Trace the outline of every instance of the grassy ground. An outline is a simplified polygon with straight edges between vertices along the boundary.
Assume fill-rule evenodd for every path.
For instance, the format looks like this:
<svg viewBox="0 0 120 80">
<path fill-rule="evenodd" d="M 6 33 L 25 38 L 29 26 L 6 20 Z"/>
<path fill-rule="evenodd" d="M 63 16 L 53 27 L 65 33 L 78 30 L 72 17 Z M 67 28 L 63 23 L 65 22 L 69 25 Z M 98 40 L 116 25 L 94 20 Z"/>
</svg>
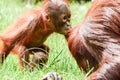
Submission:
<svg viewBox="0 0 120 80">
<path fill-rule="evenodd" d="M 35 70 L 31 72 L 26 70 L 27 71 L 21 70 L 19 70 L 18 64 L 18 60 L 16 56 L 12 55 L 8 55 L 10 56 L 5 60 L 5 64 L 3 66 L 0 70 L 0 80 L 41 80 L 41 77 L 47 73 L 48 72 L 58 72 L 62 77 L 63 75 L 63 80 L 84 80 L 85 76 L 79 69 L 75 61 L 72 56 L 71 56 L 67 46 L 67 43 L 63 36 L 59 34 L 54 33 L 54 34 L 49 37 L 45 43 L 51 48 L 51 50 L 49 55 L 49 59 L 48 63 L 47 63 L 45 68 L 41 69 L 35 69 Z M 18 17 L 18 15 L 30 8 L 26 7 L 26 5 L 20 2 L 22 0 L 0 0 L 0 32 L 2 33 L 6 27 Z M 86 12 L 91 3 L 88 3 L 80 5 L 76 3 L 72 3 L 70 9 L 71 7 L 72 15 L 72 21 L 71 21 L 73 26 L 74 26 L 84 18 L 84 15 Z M 36 5 L 31 5 L 31 8 L 35 8 L 39 6 L 40 4 L 40 3 Z"/>
</svg>

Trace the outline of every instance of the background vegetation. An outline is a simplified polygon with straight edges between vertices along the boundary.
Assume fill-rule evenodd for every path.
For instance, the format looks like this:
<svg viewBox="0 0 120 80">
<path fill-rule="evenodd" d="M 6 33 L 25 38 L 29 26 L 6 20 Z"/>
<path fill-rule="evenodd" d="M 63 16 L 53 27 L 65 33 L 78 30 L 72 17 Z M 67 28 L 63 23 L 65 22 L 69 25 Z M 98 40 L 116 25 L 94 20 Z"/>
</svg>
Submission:
<svg viewBox="0 0 120 80">
<path fill-rule="evenodd" d="M 16 55 L 9 55 L 9 57 L 5 60 L 5 64 L 1 67 L 0 72 L 0 80 L 41 80 L 41 77 L 47 73 L 50 72 L 56 72 L 60 74 L 63 78 L 63 80 L 85 80 L 83 79 L 87 76 L 85 75 L 84 75 L 82 71 L 80 71 L 75 61 L 71 55 L 68 49 L 66 40 L 65 40 L 64 36 L 56 33 L 55 33 L 49 37 L 45 43 L 51 48 L 51 50 L 49 56 L 49 60 L 45 67 L 42 69 L 36 69 L 32 71 L 26 70 L 20 70 L 18 64 L 18 60 Z M 9 25 L 22 13 L 27 10 L 31 8 L 36 8 L 40 6 L 42 4 L 40 3 L 36 4 L 38 5 L 31 5 L 27 6 L 26 4 L 21 1 L 23 0 L 0 0 L 0 29 L 1 35 L 5 29 Z M 73 27 L 78 24 L 78 22 L 82 21 L 86 12 L 89 7 L 91 3 L 92 2 L 81 4 L 73 2 L 70 6 L 70 8 L 72 12 L 72 16 L 71 20 Z"/>
</svg>

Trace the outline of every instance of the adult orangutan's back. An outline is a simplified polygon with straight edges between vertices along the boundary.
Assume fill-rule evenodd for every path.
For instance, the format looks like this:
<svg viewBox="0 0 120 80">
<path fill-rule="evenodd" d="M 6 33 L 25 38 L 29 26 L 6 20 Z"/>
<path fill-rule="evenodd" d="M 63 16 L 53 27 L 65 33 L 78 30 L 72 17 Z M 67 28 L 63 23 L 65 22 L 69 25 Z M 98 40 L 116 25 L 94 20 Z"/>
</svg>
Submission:
<svg viewBox="0 0 120 80">
<path fill-rule="evenodd" d="M 80 69 L 82 68 L 86 73 L 87 71 L 88 65 L 87 60 L 89 63 L 90 68 L 95 67 L 95 71 L 85 80 L 120 80 L 120 70 L 119 72 L 120 66 L 120 0 L 96 0 L 91 7 L 86 15 L 86 16 L 83 22 L 74 29 L 70 31 L 70 33 L 68 37 L 68 42 L 69 48 L 73 56 L 76 60 L 78 65 L 79 65 Z"/>
</svg>

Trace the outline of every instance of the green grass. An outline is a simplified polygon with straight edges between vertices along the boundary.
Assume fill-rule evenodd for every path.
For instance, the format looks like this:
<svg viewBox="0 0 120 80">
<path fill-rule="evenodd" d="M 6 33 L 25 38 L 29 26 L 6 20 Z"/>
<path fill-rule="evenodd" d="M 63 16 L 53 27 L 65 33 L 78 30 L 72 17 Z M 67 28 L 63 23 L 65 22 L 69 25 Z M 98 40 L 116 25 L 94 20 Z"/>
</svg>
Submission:
<svg viewBox="0 0 120 80">
<path fill-rule="evenodd" d="M 41 77 L 47 73 L 50 72 L 56 72 L 60 74 L 63 78 L 63 80 L 84 80 L 84 79 L 86 75 L 83 74 L 82 71 L 80 71 L 75 61 L 71 55 L 68 49 L 66 40 L 65 40 L 64 36 L 56 33 L 55 33 L 49 37 L 45 43 L 51 48 L 49 55 L 49 59 L 48 63 L 47 63 L 45 68 L 41 69 L 35 69 L 34 71 L 20 70 L 18 64 L 18 60 L 17 56 L 11 55 L 8 56 L 4 64 L 0 70 L 0 80 L 41 80 Z M 36 5 L 31 5 L 31 7 L 26 7 L 26 5 L 20 2 L 22 0 L 13 0 L 15 1 L 9 0 L 0 0 L 0 29 L 1 35 L 7 26 L 11 23 L 23 12 L 30 8 L 34 8 L 38 7 L 41 3 L 39 3 Z M 72 21 L 73 28 L 76 25 L 81 21 L 82 21 L 87 10 L 91 3 L 81 4 L 81 5 L 77 3 L 72 3 L 70 6 L 70 8 L 72 12 Z"/>
</svg>

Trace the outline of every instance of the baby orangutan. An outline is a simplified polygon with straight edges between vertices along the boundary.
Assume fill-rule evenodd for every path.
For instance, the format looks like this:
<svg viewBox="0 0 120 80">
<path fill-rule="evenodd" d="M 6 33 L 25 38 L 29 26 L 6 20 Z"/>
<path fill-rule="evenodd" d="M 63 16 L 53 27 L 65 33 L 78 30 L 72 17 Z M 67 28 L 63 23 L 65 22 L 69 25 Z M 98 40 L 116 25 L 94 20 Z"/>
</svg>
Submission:
<svg viewBox="0 0 120 80">
<path fill-rule="evenodd" d="M 44 43 L 48 36 L 54 32 L 56 32 L 65 35 L 67 34 L 69 29 L 71 29 L 70 19 L 71 15 L 68 4 L 66 1 L 67 0 L 44 0 L 44 2 L 42 6 L 40 8 L 36 9 L 30 10 L 23 14 L 13 23 L 9 27 L 5 32 L 4 35 L 1 35 L 0 38 L 2 40 L 3 44 L 1 45 L 0 54 L 0 64 L 3 64 L 4 61 L 10 52 L 11 51 L 18 54 L 19 56 L 19 63 L 22 67 L 26 67 L 28 63 L 30 63 L 29 59 L 29 55 L 32 54 L 32 50 L 24 52 L 26 50 L 30 48 L 34 48 L 34 47 L 38 48 L 42 48 L 44 50 L 48 49 L 49 47 L 47 47 Z M 36 51 L 35 49 L 35 54 L 40 53 L 42 54 L 40 55 L 46 55 L 46 56 L 42 57 L 44 58 L 42 59 L 46 61 L 48 59 L 46 53 L 44 51 L 38 50 Z M 33 62 L 34 62 L 38 63 L 39 61 L 36 62 L 37 59 L 33 55 Z M 50 50 L 46 50 L 48 51 Z M 33 51 L 34 53 L 34 50 Z"/>
</svg>

